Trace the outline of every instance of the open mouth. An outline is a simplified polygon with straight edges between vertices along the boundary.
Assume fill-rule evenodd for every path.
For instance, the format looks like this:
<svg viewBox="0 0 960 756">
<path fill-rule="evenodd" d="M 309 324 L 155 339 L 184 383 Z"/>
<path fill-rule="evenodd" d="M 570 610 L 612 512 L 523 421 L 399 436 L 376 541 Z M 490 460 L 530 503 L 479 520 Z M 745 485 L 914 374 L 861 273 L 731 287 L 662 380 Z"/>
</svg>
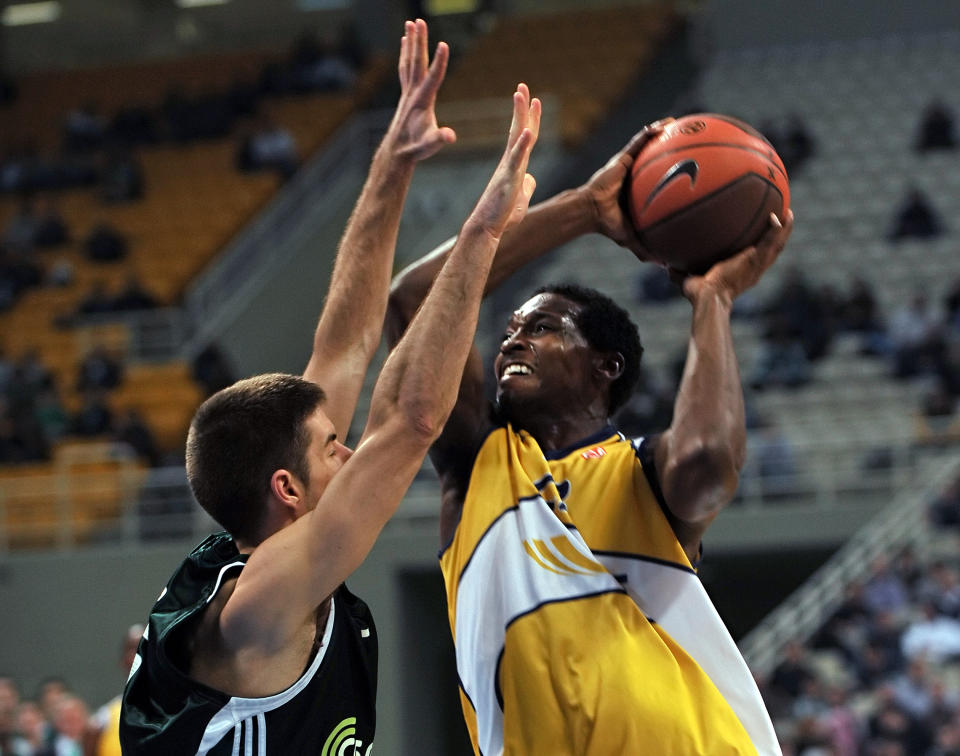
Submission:
<svg viewBox="0 0 960 756">
<path fill-rule="evenodd" d="M 534 372 L 531 367 L 522 363 L 509 363 L 502 371 L 501 378 L 505 378 L 518 375 L 530 375 Z"/>
</svg>

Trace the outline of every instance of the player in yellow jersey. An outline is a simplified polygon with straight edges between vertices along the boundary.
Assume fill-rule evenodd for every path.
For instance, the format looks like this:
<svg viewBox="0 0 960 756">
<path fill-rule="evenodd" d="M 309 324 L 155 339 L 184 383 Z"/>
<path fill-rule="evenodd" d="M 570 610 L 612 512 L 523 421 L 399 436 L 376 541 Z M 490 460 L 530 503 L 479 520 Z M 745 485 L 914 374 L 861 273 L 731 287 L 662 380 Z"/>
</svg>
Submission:
<svg viewBox="0 0 960 756">
<path fill-rule="evenodd" d="M 512 312 L 495 362 L 496 400 L 492 408 L 485 398 L 482 361 L 475 346 L 468 361 L 456 407 L 430 454 L 442 485 L 441 557 L 466 722 L 478 755 L 558 756 L 562 754 L 780 754 L 776 736 L 748 669 L 698 579 L 695 568 L 706 529 L 735 492 L 745 453 L 744 405 L 730 326 L 732 301 L 757 282 L 783 249 L 794 222 L 791 213 L 773 218 L 763 240 L 700 275 L 684 278 L 681 289 L 693 308 L 687 359 L 669 429 L 646 439 L 625 439 L 608 419 L 632 393 L 642 351 L 636 329 L 626 312 L 602 294 L 573 284 L 542 289 Z M 643 145 L 660 127 L 647 127 L 584 184 L 536 205 L 501 242 L 488 283 L 488 292 L 531 260 L 585 233 L 598 232 L 645 258 L 618 201 L 622 184 Z M 388 313 L 387 334 L 398 340 L 448 253 L 449 242 L 404 270 L 394 281 Z"/>
</svg>

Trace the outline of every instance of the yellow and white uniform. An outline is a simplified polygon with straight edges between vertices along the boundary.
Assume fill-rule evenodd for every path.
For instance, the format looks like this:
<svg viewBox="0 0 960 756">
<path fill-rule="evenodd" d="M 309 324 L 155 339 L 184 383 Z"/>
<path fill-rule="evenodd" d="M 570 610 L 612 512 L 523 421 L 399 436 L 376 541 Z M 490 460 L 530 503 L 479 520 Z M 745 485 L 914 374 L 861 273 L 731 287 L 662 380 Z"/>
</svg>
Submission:
<svg viewBox="0 0 960 756">
<path fill-rule="evenodd" d="M 507 754 L 534 756 L 638 754 L 673 755 L 781 754 L 773 728 L 752 676 L 669 525 L 638 458 L 639 441 L 629 441 L 611 427 L 572 448 L 545 455 L 530 434 L 507 427 L 495 429 L 484 442 L 475 461 L 462 515 L 451 542 L 441 555 L 465 715 L 476 753 L 488 756 Z"/>
</svg>

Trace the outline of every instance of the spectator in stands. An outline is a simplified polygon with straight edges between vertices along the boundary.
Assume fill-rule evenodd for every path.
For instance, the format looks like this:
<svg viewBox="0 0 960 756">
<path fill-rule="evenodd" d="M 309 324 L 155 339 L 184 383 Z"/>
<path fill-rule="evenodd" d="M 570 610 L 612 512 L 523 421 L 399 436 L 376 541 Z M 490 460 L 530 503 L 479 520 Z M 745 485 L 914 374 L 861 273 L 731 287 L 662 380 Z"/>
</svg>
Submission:
<svg viewBox="0 0 960 756">
<path fill-rule="evenodd" d="M 120 756 L 121 750 L 119 735 L 119 725 L 122 697 L 122 693 L 117 695 L 98 709 L 89 720 L 84 744 L 85 756 Z M 124 681 L 129 673 L 135 658 L 139 641 L 145 630 L 143 624 L 133 624 L 124 633 L 119 660 L 119 666 L 123 676 L 120 680 Z"/>
<path fill-rule="evenodd" d="M 801 342 L 794 337 L 783 313 L 776 312 L 771 314 L 764 330 L 757 358 L 747 377 L 748 384 L 754 391 L 776 386 L 794 388 L 804 385 L 810 381 L 812 376 L 812 367 Z"/>
<path fill-rule="evenodd" d="M 18 706 L 16 719 L 17 732 L 10 749 L 5 751 L 0 744 L 0 753 L 16 756 L 58 756 L 48 736 L 47 723 L 38 704 L 31 700 L 25 700 Z"/>
<path fill-rule="evenodd" d="M 15 372 L 18 373 L 17 380 L 21 385 L 31 396 L 35 396 L 41 391 L 54 385 L 53 374 L 43 360 L 37 348 L 28 348 L 21 356 L 15 365 Z"/>
<path fill-rule="evenodd" d="M 759 420 L 752 440 L 755 454 L 755 471 L 759 479 L 760 489 L 764 501 L 775 502 L 795 495 L 797 486 L 795 478 L 798 472 L 797 456 L 793 444 L 780 425 L 773 418 L 766 417 Z"/>
<path fill-rule="evenodd" d="M 47 286 L 57 288 L 63 288 L 72 285 L 76 277 L 76 269 L 71 259 L 65 255 L 59 257 L 52 261 L 48 269 L 43 283 Z"/>
<path fill-rule="evenodd" d="M 34 416 L 47 444 L 53 444 L 61 438 L 68 432 L 70 425 L 70 418 L 55 386 L 51 386 L 42 390 L 37 396 L 34 409 Z"/>
<path fill-rule="evenodd" d="M 892 351 L 894 377 L 905 378 L 936 371 L 943 358 L 945 344 L 941 318 L 930 305 L 925 292 L 917 289 L 913 294 L 908 303 L 896 309 L 890 319 L 889 335 Z"/>
<path fill-rule="evenodd" d="M 139 459 L 143 460 L 152 467 L 158 465 L 160 461 L 160 455 L 152 432 L 139 412 L 134 407 L 129 407 L 115 420 L 112 432 L 112 440 L 130 447 Z"/>
<path fill-rule="evenodd" d="M 68 110 L 64 121 L 63 142 L 64 150 L 69 153 L 85 153 L 99 149 L 103 145 L 107 127 L 105 119 L 100 115 L 98 105 L 92 101 Z"/>
<path fill-rule="evenodd" d="M 77 308 L 77 315 L 94 315 L 113 312 L 115 308 L 115 301 L 108 291 L 105 281 L 101 279 L 95 279 L 86 295 L 80 302 Z"/>
<path fill-rule="evenodd" d="M 897 703 L 893 688 L 883 685 L 878 694 L 878 704 L 868 721 L 868 740 L 866 744 L 865 753 L 871 756 L 910 756 L 923 753 L 930 739 L 921 724 Z"/>
<path fill-rule="evenodd" d="M 290 56 L 289 66 L 294 90 L 298 92 L 324 92 L 346 90 L 354 84 L 357 74 L 350 60 L 341 55 L 334 44 L 313 33 L 304 33 L 297 39 Z"/>
<path fill-rule="evenodd" d="M 300 163 L 297 147 L 292 135 L 286 128 L 266 117 L 261 117 L 247 136 L 241 142 L 237 155 L 237 166 L 241 171 L 254 172 L 264 170 L 272 170 L 277 172 L 284 178 L 288 178 L 295 173 Z"/>
<path fill-rule="evenodd" d="M 15 363 L 9 356 L 4 346 L 0 343 L 0 396 L 5 395 L 12 382 L 15 367 Z"/>
<path fill-rule="evenodd" d="M 833 319 L 832 305 L 824 299 L 822 291 L 817 290 L 802 271 L 795 264 L 786 268 L 778 287 L 762 306 L 761 312 L 766 319 L 766 330 L 780 338 L 799 342 L 808 360 L 816 361 L 826 354 L 830 345 L 835 327 Z"/>
<path fill-rule="evenodd" d="M 84 393 L 82 405 L 72 418 L 71 427 L 72 433 L 81 437 L 94 437 L 108 433 L 112 425 L 112 413 L 106 402 L 102 391 L 90 390 Z"/>
<path fill-rule="evenodd" d="M 20 695 L 18 686 L 13 678 L 3 675 L 0 679 L 0 754 L 13 753 L 11 747 L 16 731 L 16 711 L 19 704 Z"/>
<path fill-rule="evenodd" d="M 85 240 L 84 245 L 84 253 L 88 259 L 98 262 L 110 262 L 122 259 L 128 254 L 128 243 L 125 237 L 109 223 L 105 221 L 95 225 Z"/>
<path fill-rule="evenodd" d="M 123 376 L 123 365 L 102 345 L 95 345 L 83 358 L 78 368 L 78 375 L 76 385 L 77 391 L 85 391 L 89 389 L 113 389 L 121 383 Z"/>
<path fill-rule="evenodd" d="M 929 517 L 934 525 L 960 528 L 960 478 L 955 478 L 931 503 L 929 509 Z"/>
<path fill-rule="evenodd" d="M 934 603 L 928 602 L 922 606 L 922 618 L 911 623 L 904 632 L 901 643 L 903 655 L 910 661 L 910 668 L 926 659 L 933 663 L 939 664 L 946 661 L 960 659 L 960 621 L 939 613 Z"/>
<path fill-rule="evenodd" d="M 141 199 L 144 195 L 144 179 L 142 167 L 139 162 L 130 151 L 119 146 L 113 146 L 107 153 L 104 160 L 103 175 L 101 190 L 101 199 L 107 204 L 118 204 Z"/>
<path fill-rule="evenodd" d="M 10 104 L 16 100 L 18 92 L 17 86 L 13 79 L 0 71 L 0 107 L 4 107 Z"/>
<path fill-rule="evenodd" d="M 926 419 L 949 418 L 953 416 L 956 404 L 956 399 L 941 376 L 936 376 L 932 384 L 924 393 L 922 399 L 922 411 Z"/>
<path fill-rule="evenodd" d="M 938 213 L 928 198 L 925 192 L 918 187 L 913 187 L 909 191 L 896 213 L 893 226 L 889 234 L 889 240 L 896 241 L 910 238 L 917 239 L 929 239 L 937 237 L 943 233 L 944 225 Z"/>
<path fill-rule="evenodd" d="M 114 114 L 109 127 L 109 139 L 111 143 L 131 148 L 138 145 L 155 143 L 158 139 L 158 127 L 154 113 L 147 108 L 142 106 L 131 105 L 122 107 Z"/>
<path fill-rule="evenodd" d="M 957 145 L 957 139 L 954 128 L 955 122 L 953 111 L 942 100 L 936 99 L 927 105 L 922 116 L 916 141 L 916 149 L 920 152 L 943 149 L 954 149 Z"/>
<path fill-rule="evenodd" d="M 848 690 L 843 685 L 836 684 L 829 686 L 827 693 L 828 709 L 817 718 L 821 729 L 825 734 L 830 748 L 830 756 L 858 756 L 862 735 L 860 721 L 851 704 Z"/>
<path fill-rule="evenodd" d="M 775 696 L 784 696 L 790 699 L 798 698 L 806 683 L 814 679 L 814 674 L 808 662 L 806 650 L 802 643 L 795 641 L 790 641 L 783 650 L 783 659 L 773 670 L 768 685 L 771 694 Z"/>
<path fill-rule="evenodd" d="M 40 218 L 37 212 L 35 200 L 32 196 L 28 195 L 21 199 L 16 210 L 7 222 L 0 237 L 0 242 L 10 251 L 16 253 L 28 253 L 34 251 L 37 233 L 40 223 Z"/>
<path fill-rule="evenodd" d="M 672 281 L 666 269 L 656 265 L 645 265 L 640 268 L 637 278 L 637 293 L 636 300 L 641 303 L 652 303 L 665 302 L 682 297 L 680 288 Z"/>
<path fill-rule="evenodd" d="M 219 93 L 205 93 L 190 91 L 180 83 L 169 91 L 162 104 L 160 112 L 167 137 L 175 142 L 184 143 L 195 140 L 224 138 L 229 134 L 233 124 L 230 108 L 225 96 Z"/>
<path fill-rule="evenodd" d="M 669 426 L 672 419 L 675 388 L 660 377 L 653 375 L 646 367 L 641 366 L 637 387 L 627 404 L 620 410 L 616 417 L 617 427 L 626 434 L 632 436 L 639 436 L 664 430 Z"/>
<path fill-rule="evenodd" d="M 909 594 L 900 575 L 891 567 L 888 559 L 881 555 L 872 563 L 870 576 L 864 585 L 864 603 L 868 610 L 875 616 L 885 612 L 895 615 L 905 610 L 908 605 Z"/>
<path fill-rule="evenodd" d="M 931 681 L 926 663 L 921 652 L 908 655 L 908 667 L 893 679 L 890 686 L 896 703 L 914 719 L 922 722 L 931 712 L 933 701 L 931 693 Z"/>
<path fill-rule="evenodd" d="M 788 116 L 786 125 L 782 133 L 781 144 L 776 148 L 789 175 L 796 174 L 813 155 L 815 151 L 815 141 L 804 118 L 800 113 L 794 112 Z"/>
<path fill-rule="evenodd" d="M 192 361 L 192 376 L 204 389 L 206 397 L 232 384 L 235 380 L 234 373 L 226 358 L 215 343 L 211 343 L 200 352 Z"/>
<path fill-rule="evenodd" d="M 838 315 L 838 328 L 843 331 L 860 334 L 860 354 L 870 356 L 885 356 L 891 351 L 883 316 L 880 312 L 873 286 L 863 275 L 856 275 L 853 279 L 846 295 L 840 299 Z"/>
<path fill-rule="evenodd" d="M 55 707 L 53 722 L 57 734 L 54 743 L 55 752 L 57 756 L 83 756 L 83 747 L 89 714 L 87 706 L 80 697 L 72 693 L 67 693 L 60 698 Z"/>
<path fill-rule="evenodd" d="M 43 277 L 42 267 L 33 259 L 33 255 L 29 252 L 20 252 L 12 250 L 0 244 L 0 311 L 10 308 L 16 302 L 23 292 L 42 283 Z"/>
<path fill-rule="evenodd" d="M 33 240 L 33 244 L 38 248 L 46 248 L 59 246 L 69 241 L 69 230 L 54 198 L 48 194 L 42 198 L 40 208 L 37 214 L 37 220 Z"/>
<path fill-rule="evenodd" d="M 158 306 L 158 302 L 149 291 L 144 288 L 140 280 L 135 273 L 131 271 L 126 280 L 123 287 L 113 299 L 111 309 L 116 312 L 140 311 L 154 308 Z"/>
</svg>

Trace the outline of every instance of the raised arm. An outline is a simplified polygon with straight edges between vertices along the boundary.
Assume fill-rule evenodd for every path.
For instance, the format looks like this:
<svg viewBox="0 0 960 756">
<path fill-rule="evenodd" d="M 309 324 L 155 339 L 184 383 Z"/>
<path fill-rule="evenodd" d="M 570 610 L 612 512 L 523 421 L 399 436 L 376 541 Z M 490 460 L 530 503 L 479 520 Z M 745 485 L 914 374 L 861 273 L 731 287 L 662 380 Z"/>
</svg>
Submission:
<svg viewBox="0 0 960 756">
<path fill-rule="evenodd" d="M 270 647 L 281 647 L 331 592 L 363 561 L 388 518 L 393 514 L 451 410 L 474 333 L 485 283 L 496 248 L 505 229 L 523 218 L 536 182 L 525 171 L 539 129 L 540 105 L 521 84 L 514 96 L 514 118 L 505 152 L 480 200 L 465 222 L 458 239 L 420 311 L 386 361 L 373 391 L 369 419 L 357 450 L 331 480 L 316 507 L 260 544 L 250 557 L 224 612 L 222 624 L 236 634 L 234 643 L 251 637 Z"/>
<path fill-rule="evenodd" d="M 395 248 L 402 210 L 415 165 L 456 139 L 451 128 L 438 126 L 433 108 L 446 68 L 450 50 L 442 41 L 437 47 L 433 62 L 429 63 L 426 22 L 406 22 L 399 60 L 400 98 L 393 120 L 374 156 L 367 179 L 340 242 L 327 297 L 314 337 L 313 350 L 303 376 L 321 386 L 329 398 L 326 409 L 341 439 L 346 438 L 367 369 L 380 341 Z"/>
<path fill-rule="evenodd" d="M 693 307 L 691 332 L 685 366 L 675 403 L 672 425 L 656 439 L 654 453 L 660 484 L 678 539 L 693 562 L 696 558 L 702 535 L 722 507 L 729 503 L 736 491 L 739 473 L 745 460 L 746 431 L 742 388 L 730 325 L 731 310 L 734 299 L 756 283 L 781 252 L 792 230 L 793 214 L 788 210 L 784 224 L 771 215 L 771 226 L 759 243 L 714 266 L 703 276 L 691 276 L 683 280 L 683 291 Z"/>
<path fill-rule="evenodd" d="M 644 254 L 621 203 L 622 187 L 635 158 L 650 139 L 660 133 L 666 121 L 660 121 L 646 127 L 637 134 L 583 185 L 562 192 L 532 207 L 520 223 L 505 233 L 494 261 L 484 294 L 488 294 L 530 262 L 565 243 L 587 233 L 602 233 L 643 258 Z M 431 457 L 443 484 L 446 510 L 447 498 L 462 499 L 472 461 L 469 457 L 487 429 L 487 407 L 484 395 L 482 358 L 475 347 L 468 358 L 458 401 L 442 434 L 431 451 Z M 426 295 L 436 275 L 457 239 L 453 237 L 399 273 L 391 287 L 386 324 L 387 340 L 392 345 L 397 343 Z"/>
</svg>

